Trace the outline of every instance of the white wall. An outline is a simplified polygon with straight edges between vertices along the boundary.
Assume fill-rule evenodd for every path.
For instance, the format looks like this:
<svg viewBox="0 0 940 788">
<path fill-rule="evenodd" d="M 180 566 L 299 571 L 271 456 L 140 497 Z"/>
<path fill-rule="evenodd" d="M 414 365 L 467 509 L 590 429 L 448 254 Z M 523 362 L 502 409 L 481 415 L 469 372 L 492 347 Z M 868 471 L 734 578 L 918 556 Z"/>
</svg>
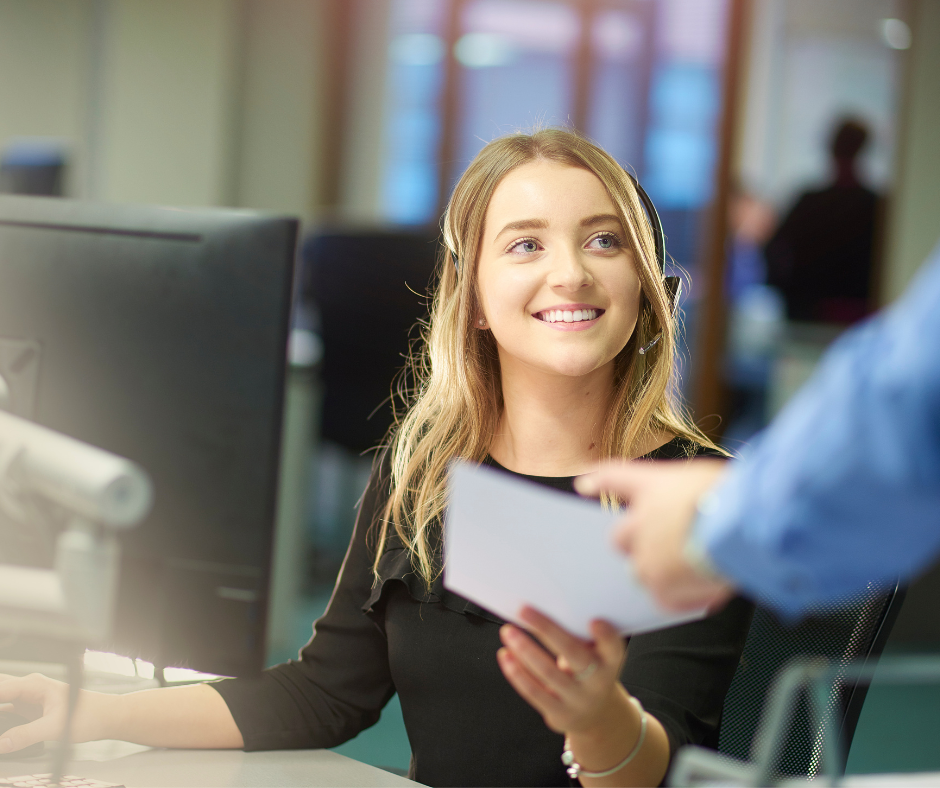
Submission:
<svg viewBox="0 0 940 788">
<path fill-rule="evenodd" d="M 67 195 L 94 200 L 199 206 L 231 205 L 290 213 L 310 220 L 319 210 L 323 83 L 327 77 L 323 53 L 323 1 L 313 0 L 0 0 L 0 148 L 21 137 L 50 137 L 63 142 L 70 154 Z"/>
<path fill-rule="evenodd" d="M 45 137 L 59 141 L 66 147 L 71 163 L 67 188 L 72 194 L 79 191 L 84 180 L 88 154 L 88 125 L 87 88 L 90 60 L 87 42 L 91 33 L 92 0 L 3 0 L 0 4 L 0 148 L 19 138 Z"/>
<path fill-rule="evenodd" d="M 103 139 L 99 200 L 198 206 L 231 204 L 232 160 L 236 25 L 235 4 L 228 0 L 113 0 L 106 28 L 100 129 Z"/>
<path fill-rule="evenodd" d="M 241 120 L 238 159 L 237 203 L 242 206 L 296 214 L 309 218 L 319 213 L 323 158 L 321 148 L 326 120 L 322 112 L 327 66 L 321 54 L 324 50 L 324 11 L 322 3 L 308 0 L 251 0 L 246 7 L 246 28 L 240 113 Z"/>
<path fill-rule="evenodd" d="M 901 293 L 940 238 L 940 114 L 940 3 L 935 0 L 919 0 L 914 3 L 912 16 L 913 42 L 903 116 L 901 120 L 897 187 L 890 204 L 886 245 L 886 265 L 882 297 L 886 303 Z"/>
<path fill-rule="evenodd" d="M 387 88 L 388 36 L 390 13 L 390 0 L 361 0 L 356 5 L 354 55 L 351 73 L 352 88 L 348 106 L 345 132 L 346 138 L 341 181 L 341 212 L 346 219 L 365 222 L 382 221 L 381 181 L 384 158 L 384 122 L 386 115 Z"/>
</svg>

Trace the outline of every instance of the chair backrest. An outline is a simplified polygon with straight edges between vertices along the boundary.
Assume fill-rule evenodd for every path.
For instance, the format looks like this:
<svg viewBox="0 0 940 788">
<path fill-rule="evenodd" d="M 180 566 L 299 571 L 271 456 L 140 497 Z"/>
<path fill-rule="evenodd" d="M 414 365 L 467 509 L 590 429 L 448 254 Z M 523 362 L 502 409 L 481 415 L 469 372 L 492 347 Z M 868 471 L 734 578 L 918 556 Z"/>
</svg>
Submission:
<svg viewBox="0 0 940 788">
<path fill-rule="evenodd" d="M 440 245 L 438 230 L 325 229 L 312 234 L 304 244 L 304 295 L 318 307 L 321 320 L 320 333 L 325 347 L 322 375 L 325 391 L 322 419 L 322 436 L 358 453 L 377 446 L 391 424 L 392 412 L 388 402 L 395 374 L 404 366 L 410 340 L 418 337 L 413 330 L 420 319 L 427 317 L 428 306 L 425 294 L 432 278 Z"/>
<path fill-rule="evenodd" d="M 757 608 L 745 645 L 740 664 L 725 700 L 719 739 L 719 752 L 743 760 L 749 760 L 768 689 L 779 670 L 794 658 L 802 656 L 821 656 L 841 666 L 855 660 L 878 660 L 903 600 L 904 592 L 899 586 L 872 585 L 864 591 L 846 600 L 843 604 L 814 610 L 798 624 L 786 626 L 765 608 Z M 821 771 L 821 746 L 808 704 L 804 698 L 798 705 L 793 716 L 786 748 L 779 756 L 777 768 L 783 775 L 814 776 Z M 840 725 L 844 752 L 848 752 L 867 691 L 867 684 L 840 680 L 832 689 L 829 701 Z"/>
</svg>

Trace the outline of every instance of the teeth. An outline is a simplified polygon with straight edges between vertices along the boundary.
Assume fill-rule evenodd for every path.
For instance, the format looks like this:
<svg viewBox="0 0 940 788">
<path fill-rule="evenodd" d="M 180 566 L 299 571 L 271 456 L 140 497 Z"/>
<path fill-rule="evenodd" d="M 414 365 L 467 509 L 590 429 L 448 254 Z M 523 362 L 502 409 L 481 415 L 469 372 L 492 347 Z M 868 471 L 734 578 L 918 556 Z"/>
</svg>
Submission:
<svg viewBox="0 0 940 788">
<path fill-rule="evenodd" d="M 559 322 L 577 322 L 588 321 L 596 319 L 598 315 L 598 311 L 593 309 L 581 309 L 577 310 L 549 310 L 542 313 L 544 321 L 552 323 Z"/>
</svg>

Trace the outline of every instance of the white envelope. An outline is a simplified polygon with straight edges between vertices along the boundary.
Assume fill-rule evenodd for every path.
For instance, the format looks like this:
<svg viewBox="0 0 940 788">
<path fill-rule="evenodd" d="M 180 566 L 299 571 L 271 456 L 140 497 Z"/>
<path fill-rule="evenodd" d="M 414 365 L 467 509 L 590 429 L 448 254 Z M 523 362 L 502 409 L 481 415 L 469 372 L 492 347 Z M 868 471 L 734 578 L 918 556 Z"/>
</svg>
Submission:
<svg viewBox="0 0 940 788">
<path fill-rule="evenodd" d="M 630 559 L 617 551 L 611 540 L 611 528 L 621 514 L 604 510 L 599 503 L 523 480 L 493 468 L 457 461 L 451 467 L 448 511 L 445 520 L 445 555 L 444 586 L 509 621 L 519 623 L 518 613 L 525 603 L 536 608 L 576 635 L 589 639 L 589 622 L 594 619 L 605 619 L 625 634 L 636 634 L 703 617 L 705 609 L 679 614 L 661 609 L 635 578 Z"/>
</svg>

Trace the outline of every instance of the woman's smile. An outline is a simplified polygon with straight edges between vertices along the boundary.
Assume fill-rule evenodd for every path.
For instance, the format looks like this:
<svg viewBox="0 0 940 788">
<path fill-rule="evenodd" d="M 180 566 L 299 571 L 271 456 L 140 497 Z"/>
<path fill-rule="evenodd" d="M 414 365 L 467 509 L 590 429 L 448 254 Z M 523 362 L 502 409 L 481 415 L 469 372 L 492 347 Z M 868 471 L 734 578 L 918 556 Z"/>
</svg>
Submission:
<svg viewBox="0 0 940 788">
<path fill-rule="evenodd" d="M 533 317 L 555 330 L 570 331 L 577 331 L 586 330 L 596 325 L 604 313 L 604 309 L 585 304 L 562 304 L 533 313 Z"/>
</svg>

